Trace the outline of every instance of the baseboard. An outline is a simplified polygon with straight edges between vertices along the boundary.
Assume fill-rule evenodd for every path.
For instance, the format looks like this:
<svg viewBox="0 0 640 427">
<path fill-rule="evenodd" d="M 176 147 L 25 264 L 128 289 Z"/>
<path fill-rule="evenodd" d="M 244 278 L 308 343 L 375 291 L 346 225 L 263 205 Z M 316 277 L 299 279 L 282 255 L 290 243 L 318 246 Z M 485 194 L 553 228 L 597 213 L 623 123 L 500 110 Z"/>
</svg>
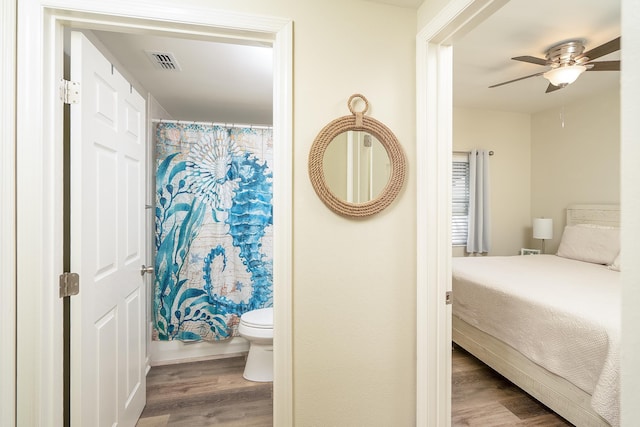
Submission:
<svg viewBox="0 0 640 427">
<path fill-rule="evenodd" d="M 249 344 L 247 340 L 241 337 L 235 337 L 229 340 L 221 342 L 193 342 L 171 341 L 151 341 L 149 355 L 150 353 L 150 366 L 157 366 L 170 364 L 190 362 L 220 358 L 233 357 L 246 354 L 249 349 Z"/>
</svg>

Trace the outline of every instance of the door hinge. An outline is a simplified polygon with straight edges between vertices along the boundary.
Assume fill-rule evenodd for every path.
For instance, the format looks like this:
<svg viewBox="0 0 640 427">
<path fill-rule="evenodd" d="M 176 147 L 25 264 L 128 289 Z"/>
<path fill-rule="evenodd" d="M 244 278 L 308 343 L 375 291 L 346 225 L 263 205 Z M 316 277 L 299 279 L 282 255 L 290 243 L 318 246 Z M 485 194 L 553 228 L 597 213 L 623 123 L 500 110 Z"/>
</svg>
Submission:
<svg viewBox="0 0 640 427">
<path fill-rule="evenodd" d="M 76 273 L 71 273 L 65 272 L 59 276 L 59 297 L 62 298 L 69 296 L 76 295 L 79 293 L 79 275 Z"/>
<path fill-rule="evenodd" d="M 60 94 L 60 99 L 66 104 L 78 104 L 80 101 L 80 83 L 63 79 L 61 79 L 59 88 Z"/>
<path fill-rule="evenodd" d="M 445 301 L 446 305 L 451 305 L 452 303 L 452 291 L 447 291 L 445 294 Z"/>
</svg>

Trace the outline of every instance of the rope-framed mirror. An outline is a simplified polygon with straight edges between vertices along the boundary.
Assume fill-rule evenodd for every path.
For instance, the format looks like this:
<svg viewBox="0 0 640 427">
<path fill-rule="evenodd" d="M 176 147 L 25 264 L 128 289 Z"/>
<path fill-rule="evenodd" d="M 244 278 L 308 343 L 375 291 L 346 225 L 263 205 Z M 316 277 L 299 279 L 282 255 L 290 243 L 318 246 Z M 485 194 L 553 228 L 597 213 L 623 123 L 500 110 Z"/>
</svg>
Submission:
<svg viewBox="0 0 640 427">
<path fill-rule="evenodd" d="M 394 133 L 381 122 L 365 115 L 369 107 L 369 101 L 361 94 L 353 94 L 346 103 L 352 114 L 340 117 L 327 124 L 319 133 L 311 146 L 308 165 L 310 180 L 319 198 L 333 211 L 343 216 L 356 217 L 366 217 L 377 213 L 389 206 L 398 195 L 404 183 L 406 172 L 406 161 L 404 153 Z M 341 195 L 335 187 L 330 186 L 326 171 L 330 169 L 327 158 L 328 148 L 337 144 L 340 151 L 344 149 L 340 142 L 346 134 L 352 140 L 352 131 L 362 137 L 364 149 L 375 149 L 377 142 L 381 145 L 388 161 L 384 167 L 377 169 L 384 169 L 383 181 L 379 191 L 373 192 L 373 183 L 369 182 L 365 185 L 370 195 L 363 200 L 352 197 L 352 191 L 347 189 L 348 196 Z M 347 169 L 360 171 L 360 165 L 352 166 L 353 158 L 360 157 L 362 150 L 347 153 L 348 160 L 341 162 L 347 165 Z M 369 157 L 369 163 L 365 162 L 363 168 L 367 170 L 371 181 L 380 176 L 380 171 L 374 171 L 373 157 Z M 355 178 L 347 175 L 346 182 L 361 181 L 363 173 L 359 173 Z M 360 99 L 364 104 L 362 111 L 356 111 L 354 106 Z"/>
</svg>

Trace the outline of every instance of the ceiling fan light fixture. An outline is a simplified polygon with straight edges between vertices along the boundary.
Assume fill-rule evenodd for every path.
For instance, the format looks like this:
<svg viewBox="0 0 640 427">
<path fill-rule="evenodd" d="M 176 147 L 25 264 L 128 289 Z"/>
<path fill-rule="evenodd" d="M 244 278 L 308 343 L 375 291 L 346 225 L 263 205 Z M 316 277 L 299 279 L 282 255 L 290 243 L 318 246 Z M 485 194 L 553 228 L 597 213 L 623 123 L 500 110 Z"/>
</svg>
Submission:
<svg viewBox="0 0 640 427">
<path fill-rule="evenodd" d="M 583 65 L 573 65 L 569 66 L 563 66 L 549 70 L 542 75 L 553 85 L 559 87 L 564 87 L 576 81 L 577 78 L 585 71 L 586 71 L 587 67 Z"/>
</svg>

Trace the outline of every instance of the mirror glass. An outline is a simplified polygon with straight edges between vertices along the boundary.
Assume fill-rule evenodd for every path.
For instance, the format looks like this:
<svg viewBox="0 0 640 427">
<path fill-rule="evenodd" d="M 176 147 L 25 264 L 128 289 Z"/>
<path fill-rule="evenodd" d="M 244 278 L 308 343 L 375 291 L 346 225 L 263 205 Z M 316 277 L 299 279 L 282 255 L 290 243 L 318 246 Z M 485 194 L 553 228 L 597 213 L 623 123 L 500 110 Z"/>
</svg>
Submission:
<svg viewBox="0 0 640 427">
<path fill-rule="evenodd" d="M 316 193 L 326 206 L 338 214 L 350 217 L 366 217 L 380 212 L 392 203 L 402 188 L 407 168 L 406 161 L 402 148 L 393 132 L 381 122 L 365 115 L 368 109 L 369 104 L 365 97 L 359 94 L 354 94 L 346 101 L 352 116 L 343 116 L 333 120 L 320 131 L 311 146 L 308 163 L 309 177 Z M 353 100 L 365 102 L 362 111 L 355 111 L 352 104 Z"/>
<path fill-rule="evenodd" d="M 325 151 L 323 158 L 323 170 L 327 186 L 339 199 L 351 203 L 364 203 L 376 199 L 382 192 L 389 181 L 391 170 L 390 159 L 384 145 L 373 135 L 364 131 L 347 131 L 339 134 L 330 142 Z"/>
</svg>

